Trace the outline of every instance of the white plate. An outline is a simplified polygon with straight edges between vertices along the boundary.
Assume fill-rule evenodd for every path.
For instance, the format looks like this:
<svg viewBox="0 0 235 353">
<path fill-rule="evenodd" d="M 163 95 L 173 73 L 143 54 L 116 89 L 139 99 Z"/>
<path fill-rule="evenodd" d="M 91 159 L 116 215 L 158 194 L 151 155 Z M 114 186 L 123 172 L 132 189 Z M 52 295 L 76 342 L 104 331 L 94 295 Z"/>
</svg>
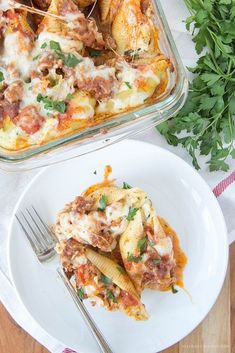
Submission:
<svg viewBox="0 0 235 353">
<path fill-rule="evenodd" d="M 165 218 L 178 233 L 182 247 L 189 259 L 185 271 L 185 286 L 192 296 L 192 301 L 182 289 L 176 294 L 146 290 L 142 298 L 150 314 L 150 320 L 146 322 L 136 322 L 118 312 L 110 313 L 101 308 L 88 306 L 90 312 L 116 353 L 154 353 L 162 350 L 178 341 L 193 330 L 203 319 L 214 303 L 221 289 L 227 268 L 228 248 L 225 223 L 219 206 L 211 190 L 195 170 L 175 155 L 154 145 L 136 141 L 125 141 L 108 148 L 49 168 L 43 171 L 30 183 L 20 199 L 15 210 L 33 204 L 48 223 L 53 223 L 57 212 L 62 208 L 64 204 L 72 199 L 88 186 L 102 179 L 104 165 L 110 164 L 113 168 L 113 175 L 121 186 L 124 180 L 134 186 L 138 186 L 146 190 L 153 201 L 158 213 Z M 40 267 L 14 218 L 9 235 L 9 262 L 12 280 L 21 300 L 31 315 L 48 333 L 69 347 L 83 353 L 96 353 L 98 349 L 68 294 L 55 274 Z"/>
</svg>

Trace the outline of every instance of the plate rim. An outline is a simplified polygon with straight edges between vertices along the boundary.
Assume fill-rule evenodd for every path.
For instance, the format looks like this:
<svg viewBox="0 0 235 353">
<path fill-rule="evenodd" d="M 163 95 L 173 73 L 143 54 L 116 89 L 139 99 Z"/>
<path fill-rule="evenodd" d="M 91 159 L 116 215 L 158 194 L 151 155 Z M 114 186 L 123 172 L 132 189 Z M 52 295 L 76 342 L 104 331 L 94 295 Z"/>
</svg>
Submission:
<svg viewBox="0 0 235 353">
<path fill-rule="evenodd" d="M 202 317 L 200 321 L 187 333 L 182 335 L 176 340 L 172 343 L 161 348 L 163 350 L 168 348 L 179 342 L 192 333 L 205 319 L 218 299 L 219 295 L 221 292 L 225 279 L 227 271 L 229 258 L 229 244 L 227 227 L 223 213 L 219 203 L 213 192 L 210 187 L 201 175 L 188 163 L 182 158 L 167 149 L 150 142 L 146 142 L 141 140 L 131 139 L 127 139 L 122 141 L 121 141 L 114 145 L 110 146 L 110 148 L 119 144 L 124 144 L 147 145 L 169 155 L 184 164 L 186 168 L 190 169 L 199 179 L 202 184 L 206 187 L 208 191 L 211 195 L 218 212 L 220 216 L 220 221 L 223 228 L 223 236 L 226 242 L 225 255 L 225 265 L 223 271 L 223 277 L 222 275 L 220 281 L 218 284 L 218 289 L 216 294 L 214 298 L 211 302 L 206 312 Z M 64 161 L 55 165 L 43 167 L 36 175 L 34 175 L 22 192 L 19 197 L 12 212 L 9 223 L 7 235 L 7 264 L 9 272 L 10 278 L 12 284 L 18 299 L 23 306 L 26 311 L 39 327 L 51 337 L 62 345 L 67 347 L 67 344 L 63 342 L 57 337 L 48 332 L 44 328 L 40 323 L 31 313 L 17 289 L 17 286 L 14 279 L 13 270 L 13 265 L 11 261 L 11 255 L 12 231 L 14 225 L 15 219 L 15 215 L 24 197 L 34 182 L 44 173 L 50 168 L 57 167 L 63 164 L 63 163 L 70 162 L 70 160 Z M 84 351 L 79 350 L 80 353 L 84 353 Z M 95 154 L 99 151 L 94 151 Z"/>
</svg>

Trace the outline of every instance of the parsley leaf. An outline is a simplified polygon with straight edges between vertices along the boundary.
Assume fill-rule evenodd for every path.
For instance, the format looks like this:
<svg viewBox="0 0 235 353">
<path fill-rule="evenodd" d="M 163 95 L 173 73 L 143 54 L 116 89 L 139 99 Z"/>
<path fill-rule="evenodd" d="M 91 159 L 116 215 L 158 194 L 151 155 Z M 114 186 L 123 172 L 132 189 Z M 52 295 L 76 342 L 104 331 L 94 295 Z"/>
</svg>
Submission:
<svg viewBox="0 0 235 353">
<path fill-rule="evenodd" d="M 76 66 L 78 64 L 82 62 L 82 60 L 77 58 L 74 54 L 66 54 L 62 52 L 61 48 L 59 43 L 55 41 L 50 41 L 50 48 L 55 51 L 56 55 L 64 62 L 64 65 L 72 68 Z"/>
<path fill-rule="evenodd" d="M 124 82 L 129 89 L 132 89 L 132 87 L 130 83 L 131 82 L 124 81 L 126 82 Z"/>
<path fill-rule="evenodd" d="M 199 170 L 198 155 L 200 154 L 206 156 L 210 171 L 216 171 L 218 170 L 227 171 L 229 168 L 228 160 L 235 154 L 235 121 L 234 117 L 235 111 L 235 31 L 234 27 L 235 11 L 234 1 L 230 0 L 208 0 L 204 1 L 196 0 L 184 0 L 191 14 L 186 21 L 186 29 L 192 31 L 193 39 L 197 53 L 202 54 L 194 68 L 187 68 L 190 72 L 194 73 L 194 78 L 190 84 L 188 97 L 184 106 L 176 116 L 166 122 L 162 123 L 157 127 L 160 132 L 166 139 L 168 143 L 175 146 L 180 145 L 184 147 L 192 158 L 192 162 L 195 168 Z"/>
<path fill-rule="evenodd" d="M 40 54 L 37 55 L 32 58 L 33 61 L 36 61 L 40 56 Z"/>
<path fill-rule="evenodd" d="M 72 68 L 76 66 L 78 64 L 82 62 L 82 60 L 77 58 L 74 54 L 68 54 L 66 58 L 64 60 L 64 64 L 69 67 L 73 67 Z"/>
<path fill-rule="evenodd" d="M 65 113 L 66 109 L 66 105 L 64 101 L 59 101 L 53 100 L 47 96 L 43 96 L 42 94 L 38 94 L 37 97 L 37 102 L 42 102 L 44 105 L 44 109 L 49 110 L 53 110 L 57 111 L 61 113 Z"/>
<path fill-rule="evenodd" d="M 76 66 L 78 64 L 82 62 L 82 60 L 77 58 L 74 54 L 64 54 L 64 53 L 60 51 L 56 51 L 57 56 L 64 62 L 64 65 L 72 68 Z"/>
<path fill-rule="evenodd" d="M 47 47 L 47 43 L 45 42 L 41 45 L 41 49 L 43 49 Z"/>
<path fill-rule="evenodd" d="M 89 50 L 88 48 L 88 50 L 90 57 L 98 57 L 102 55 L 102 51 L 90 48 Z"/>
<path fill-rule="evenodd" d="M 104 211 L 107 205 L 107 197 L 104 195 L 103 194 L 99 201 L 99 204 L 98 211 Z"/>
<path fill-rule="evenodd" d="M 49 44 L 50 44 L 50 49 L 54 50 L 61 51 L 61 48 L 59 42 L 58 42 L 51 40 Z"/>
<path fill-rule="evenodd" d="M 115 303 L 117 303 L 117 300 L 112 291 L 108 290 L 106 292 L 106 296 L 110 299 Z"/>
<path fill-rule="evenodd" d="M 66 100 L 71 100 L 73 96 L 73 94 L 69 93 L 68 93 L 66 97 Z"/>
<path fill-rule="evenodd" d="M 127 261 L 132 261 L 137 263 L 141 261 L 142 261 L 142 256 L 134 256 L 132 253 L 131 255 L 128 251 Z"/>
<path fill-rule="evenodd" d="M 83 300 L 85 295 L 85 289 L 83 286 L 77 289 L 77 293 L 80 299 Z"/>
<path fill-rule="evenodd" d="M 127 183 L 127 182 L 123 182 L 123 189 L 130 189 L 133 187 L 131 186 Z"/>
<path fill-rule="evenodd" d="M 0 82 L 4 81 L 4 76 L 2 72 L 0 70 Z"/>
<path fill-rule="evenodd" d="M 106 285 L 110 284 L 111 282 L 112 284 L 112 280 L 110 278 L 106 276 L 102 273 L 101 274 L 100 278 L 103 284 L 104 283 Z"/>
<path fill-rule="evenodd" d="M 145 251 L 147 246 L 147 237 L 144 238 L 139 240 L 138 239 L 137 247 L 141 252 Z"/>
<path fill-rule="evenodd" d="M 129 221 L 133 220 L 136 214 L 139 209 L 140 208 L 135 208 L 129 207 L 129 211 L 128 213 L 127 220 Z"/>
</svg>

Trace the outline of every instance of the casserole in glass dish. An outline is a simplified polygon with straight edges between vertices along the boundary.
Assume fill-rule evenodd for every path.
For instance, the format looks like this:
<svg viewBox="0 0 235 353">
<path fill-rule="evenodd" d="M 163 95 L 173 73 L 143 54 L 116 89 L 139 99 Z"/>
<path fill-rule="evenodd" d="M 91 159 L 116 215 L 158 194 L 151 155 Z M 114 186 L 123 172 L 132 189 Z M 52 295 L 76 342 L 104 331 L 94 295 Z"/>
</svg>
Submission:
<svg viewBox="0 0 235 353">
<path fill-rule="evenodd" d="M 0 59 L 0 159 L 1 167 L 8 170 L 33 168 L 72 158 L 108 145 L 159 123 L 175 114 L 182 106 L 186 98 L 188 85 L 185 71 L 177 51 L 163 12 L 158 0 L 98 0 L 96 4 L 93 0 L 51 0 L 49 7 L 43 2 L 37 0 L 37 5 L 47 12 L 43 18 L 17 10 L 8 10 L 1 13 L 0 29 L 2 52 Z M 92 5 L 96 5 L 90 18 L 89 12 Z"/>
</svg>

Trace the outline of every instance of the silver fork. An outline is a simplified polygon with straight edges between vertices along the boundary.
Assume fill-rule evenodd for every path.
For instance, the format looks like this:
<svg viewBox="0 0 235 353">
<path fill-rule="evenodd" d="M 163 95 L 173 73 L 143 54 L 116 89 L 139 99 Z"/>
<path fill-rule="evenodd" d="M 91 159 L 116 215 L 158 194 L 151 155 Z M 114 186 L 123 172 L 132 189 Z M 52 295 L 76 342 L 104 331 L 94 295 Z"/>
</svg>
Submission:
<svg viewBox="0 0 235 353">
<path fill-rule="evenodd" d="M 73 300 L 80 312 L 91 333 L 92 333 L 100 348 L 101 352 L 106 353 L 113 353 L 102 334 L 91 317 L 82 301 L 78 296 L 69 280 L 65 274 L 59 263 L 59 258 L 54 248 L 57 242 L 58 241 L 54 235 L 33 206 L 29 210 L 27 207 L 25 212 L 21 211 L 15 215 L 36 256 L 40 263 L 44 266 L 51 269 L 55 270 L 58 274 L 62 280 L 69 292 Z"/>
</svg>

